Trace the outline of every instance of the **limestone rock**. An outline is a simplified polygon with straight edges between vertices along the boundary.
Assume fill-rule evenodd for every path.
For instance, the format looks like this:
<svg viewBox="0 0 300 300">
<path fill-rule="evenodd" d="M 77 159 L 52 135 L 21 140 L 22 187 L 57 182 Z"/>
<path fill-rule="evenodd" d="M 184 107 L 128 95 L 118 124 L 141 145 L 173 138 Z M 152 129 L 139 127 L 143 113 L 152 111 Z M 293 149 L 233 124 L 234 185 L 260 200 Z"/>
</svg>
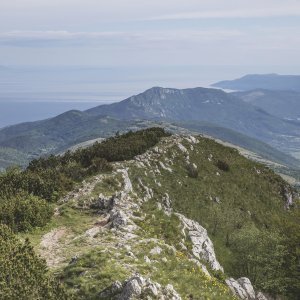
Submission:
<svg viewBox="0 0 300 300">
<path fill-rule="evenodd" d="M 256 296 L 256 299 L 259 300 L 268 300 L 268 299 L 262 292 L 258 292 Z"/>
<path fill-rule="evenodd" d="M 122 284 L 117 281 L 110 287 L 106 289 L 99 294 L 99 299 L 129 300 L 136 300 L 141 298 L 146 295 L 150 297 L 149 299 L 172 300 L 181 300 L 180 296 L 170 284 L 164 287 L 157 283 L 153 282 L 149 279 L 144 279 L 141 275 L 136 275 L 126 281 Z"/>
<path fill-rule="evenodd" d="M 258 293 L 257 297 L 255 293 L 255 292 L 250 280 L 245 277 L 243 277 L 236 280 L 234 278 L 230 278 L 226 279 L 226 283 L 233 293 L 243 300 L 266 300 L 266 298 L 262 293 Z"/>
<path fill-rule="evenodd" d="M 121 294 L 118 298 L 118 299 L 123 300 L 132 299 L 132 298 L 140 296 L 142 292 L 142 288 L 144 284 L 144 279 L 141 277 L 134 277 L 136 278 L 131 278 L 125 285 Z"/>
<path fill-rule="evenodd" d="M 172 169 L 166 166 L 165 165 L 162 161 L 159 161 L 159 164 L 162 169 L 167 171 L 171 173 L 173 172 Z"/>
<path fill-rule="evenodd" d="M 203 259 L 209 263 L 212 269 L 219 270 L 223 272 L 223 268 L 218 261 L 215 254 L 213 244 L 209 237 L 208 238 L 207 230 L 201 226 L 198 222 L 191 220 L 180 214 L 176 214 L 180 219 L 183 226 L 183 234 L 189 236 L 193 245 L 192 251 L 194 256 L 199 259 Z"/>
<path fill-rule="evenodd" d="M 243 300 L 247 300 L 249 299 L 247 293 L 239 283 L 238 281 L 233 278 L 228 278 L 227 280 L 226 278 L 226 283 L 232 292 L 236 295 L 241 299 Z"/>
<path fill-rule="evenodd" d="M 110 213 L 110 217 L 111 225 L 113 228 L 117 228 L 126 226 L 128 221 L 128 219 L 126 215 L 123 211 L 119 210 L 112 210 Z"/>
<path fill-rule="evenodd" d="M 249 279 L 245 277 L 242 277 L 237 280 L 238 282 L 246 292 L 248 296 L 249 299 L 253 299 L 257 298 L 255 296 L 255 292 L 250 280 Z"/>
<path fill-rule="evenodd" d="M 188 153 L 188 150 L 180 143 L 177 144 L 179 149 L 184 153 Z"/>
<path fill-rule="evenodd" d="M 157 246 L 153 248 L 150 252 L 151 255 L 160 255 L 162 251 L 163 250 L 159 247 Z"/>
<path fill-rule="evenodd" d="M 164 210 L 167 215 L 170 215 L 172 211 L 172 202 L 170 198 L 168 193 L 165 193 L 162 199 L 162 205 Z"/>
<path fill-rule="evenodd" d="M 122 175 L 124 181 L 124 185 L 123 190 L 125 193 L 129 193 L 132 192 L 132 184 L 128 174 L 128 171 L 125 169 L 119 170 L 119 172 L 123 174 Z"/>
</svg>

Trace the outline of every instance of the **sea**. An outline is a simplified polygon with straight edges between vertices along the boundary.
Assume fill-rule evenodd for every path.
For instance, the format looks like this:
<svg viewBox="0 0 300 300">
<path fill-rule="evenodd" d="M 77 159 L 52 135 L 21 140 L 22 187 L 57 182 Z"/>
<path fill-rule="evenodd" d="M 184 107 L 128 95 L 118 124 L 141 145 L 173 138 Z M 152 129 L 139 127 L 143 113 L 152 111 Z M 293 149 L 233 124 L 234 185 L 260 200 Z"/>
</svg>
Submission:
<svg viewBox="0 0 300 300">
<path fill-rule="evenodd" d="M 221 80 L 238 78 L 248 73 L 263 72 L 259 68 L 252 66 L 200 66 L 196 64 L 192 66 L 154 66 L 106 66 L 102 67 L 96 66 L 0 66 L 0 128 L 15 124 L 34 121 L 49 118 L 73 109 L 84 110 L 103 104 L 112 103 L 142 92 L 154 86 L 174 88 L 208 87 L 213 83 Z M 278 68 L 264 69 L 265 73 L 276 72 Z"/>
<path fill-rule="evenodd" d="M 91 108 L 103 103 L 95 102 L 70 102 L 72 101 L 64 102 L 30 102 L 21 101 L 17 102 L 0 102 L 0 128 L 20 123 L 41 120 L 56 116 L 60 114 L 69 110 L 79 110 L 83 111 L 90 108 Z"/>
</svg>

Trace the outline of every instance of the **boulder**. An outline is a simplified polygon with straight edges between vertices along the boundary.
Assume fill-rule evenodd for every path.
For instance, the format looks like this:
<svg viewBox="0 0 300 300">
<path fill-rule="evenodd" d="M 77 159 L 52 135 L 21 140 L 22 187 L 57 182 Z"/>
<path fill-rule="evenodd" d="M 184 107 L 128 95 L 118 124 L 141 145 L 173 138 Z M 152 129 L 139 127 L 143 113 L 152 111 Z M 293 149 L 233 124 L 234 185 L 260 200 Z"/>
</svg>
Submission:
<svg viewBox="0 0 300 300">
<path fill-rule="evenodd" d="M 128 219 L 126 215 L 123 211 L 119 210 L 112 210 L 110 213 L 110 217 L 111 227 L 114 228 L 118 228 L 126 226 L 128 222 Z"/>
<path fill-rule="evenodd" d="M 250 280 L 249 279 L 245 277 L 242 277 L 237 280 L 238 282 L 246 292 L 248 296 L 248 299 L 255 299 L 256 297 L 255 292 Z"/>
<path fill-rule="evenodd" d="M 227 280 L 226 278 L 226 283 L 232 292 L 241 299 L 244 300 L 249 300 L 248 295 L 247 293 L 237 280 L 236 280 L 233 278 L 228 278 Z"/>
<path fill-rule="evenodd" d="M 157 246 L 153 248 L 150 252 L 151 255 L 160 255 L 162 251 L 163 250 L 159 247 Z"/>
<path fill-rule="evenodd" d="M 236 280 L 234 278 L 230 278 L 226 279 L 226 283 L 233 293 L 241 299 L 244 300 L 267 300 L 267 299 L 264 294 L 260 292 L 256 295 L 255 291 L 249 279 L 245 277 L 243 277 Z"/>
<path fill-rule="evenodd" d="M 208 262 L 212 269 L 215 270 L 222 271 L 223 273 L 223 268 L 218 261 L 215 254 L 213 244 L 209 237 L 208 238 L 207 230 L 201 226 L 198 222 L 191 220 L 180 214 L 176 214 L 179 218 L 183 226 L 183 234 L 189 236 L 193 246 L 192 251 L 193 255 L 198 259 L 202 259 Z"/>
</svg>

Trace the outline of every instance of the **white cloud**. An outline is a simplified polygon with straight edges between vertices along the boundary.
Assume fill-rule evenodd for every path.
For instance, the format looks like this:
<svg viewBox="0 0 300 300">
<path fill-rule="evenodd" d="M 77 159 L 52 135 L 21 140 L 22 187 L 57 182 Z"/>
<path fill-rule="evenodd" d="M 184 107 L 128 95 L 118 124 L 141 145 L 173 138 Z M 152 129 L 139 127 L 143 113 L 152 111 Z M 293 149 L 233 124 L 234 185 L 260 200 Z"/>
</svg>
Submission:
<svg viewBox="0 0 300 300">
<path fill-rule="evenodd" d="M 132 64 L 139 65 L 148 64 L 171 65 L 179 63 L 184 64 L 253 64 L 260 65 L 267 62 L 276 64 L 284 59 L 284 63 L 292 65 L 299 60 L 300 42 L 299 37 L 300 19 L 291 16 L 300 16 L 300 0 L 141 0 L 4 0 L 0 1 L 0 64 L 19 63 L 28 64 L 63 63 L 74 64 L 97 63 L 108 65 Z M 285 26 L 288 28 L 280 30 L 279 26 Z M 271 17 L 285 17 L 276 19 Z"/>
<path fill-rule="evenodd" d="M 54 31 L 20 31 L 0 32 L 0 45 L 32 47 L 39 46 L 53 46 L 78 45 L 88 47 L 97 44 L 108 43 L 106 44 L 138 43 L 142 44 L 157 43 L 171 43 L 190 42 L 194 43 L 208 41 L 217 41 L 230 39 L 243 35 L 239 30 L 210 29 L 207 30 L 184 30 L 146 31 L 120 32 L 122 31 L 84 32 Z"/>
<path fill-rule="evenodd" d="M 265 8 L 267 7 L 255 8 L 256 9 L 250 8 L 241 9 L 225 10 L 215 10 L 201 11 L 181 13 L 171 14 L 162 15 L 149 18 L 146 20 L 167 20 L 202 19 L 225 18 L 264 18 L 273 17 L 296 16 L 300 16 L 300 2 L 296 5 L 277 7 L 271 7 Z"/>
</svg>

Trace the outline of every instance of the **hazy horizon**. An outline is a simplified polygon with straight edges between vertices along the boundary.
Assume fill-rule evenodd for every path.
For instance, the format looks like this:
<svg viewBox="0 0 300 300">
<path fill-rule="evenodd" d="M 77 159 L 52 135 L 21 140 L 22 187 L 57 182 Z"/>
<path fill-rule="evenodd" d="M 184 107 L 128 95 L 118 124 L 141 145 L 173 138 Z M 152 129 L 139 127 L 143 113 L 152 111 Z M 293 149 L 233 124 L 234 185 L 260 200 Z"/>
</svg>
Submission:
<svg viewBox="0 0 300 300">
<path fill-rule="evenodd" d="M 3 103 L 20 111 L 19 103 L 33 103 L 37 102 L 74 104 L 74 108 L 81 103 L 87 106 L 93 101 L 97 104 L 108 103 L 121 100 L 155 86 L 178 88 L 207 87 L 211 84 L 221 80 L 238 78 L 250 73 L 259 73 L 300 74 L 299 54 L 300 50 L 300 3 L 296 0 L 247 0 L 243 1 L 231 0 L 226 1 L 218 0 L 191 1 L 167 0 L 162 1 L 130 0 L 126 1 L 116 0 L 105 1 L 87 0 L 17 0 L 0 2 L 0 119 L 8 118 Z"/>
</svg>

